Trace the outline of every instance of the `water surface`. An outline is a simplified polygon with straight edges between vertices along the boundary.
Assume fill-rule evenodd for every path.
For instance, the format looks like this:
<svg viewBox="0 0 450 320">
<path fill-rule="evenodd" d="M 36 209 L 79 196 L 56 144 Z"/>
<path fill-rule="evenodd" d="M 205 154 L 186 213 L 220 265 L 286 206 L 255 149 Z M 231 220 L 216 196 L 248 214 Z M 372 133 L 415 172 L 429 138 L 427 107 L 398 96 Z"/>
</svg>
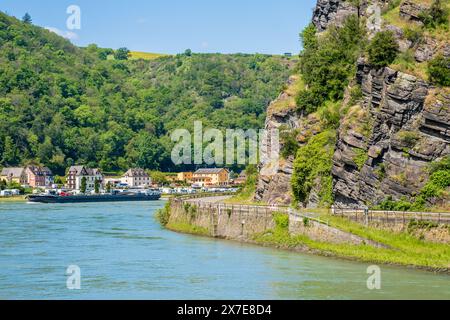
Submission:
<svg viewBox="0 0 450 320">
<path fill-rule="evenodd" d="M 367 264 L 277 250 L 232 242 L 179 234 L 162 229 L 154 218 L 155 211 L 164 205 L 163 201 L 142 203 L 80 204 L 46 204 L 0 203 L 0 299 L 385 299 L 450 299 L 450 276 L 402 268 L 382 266 L 382 290 L 372 291 L 367 289 Z M 66 270 L 69 265 L 78 265 L 81 270 L 81 290 L 68 290 L 66 284 Z"/>
</svg>

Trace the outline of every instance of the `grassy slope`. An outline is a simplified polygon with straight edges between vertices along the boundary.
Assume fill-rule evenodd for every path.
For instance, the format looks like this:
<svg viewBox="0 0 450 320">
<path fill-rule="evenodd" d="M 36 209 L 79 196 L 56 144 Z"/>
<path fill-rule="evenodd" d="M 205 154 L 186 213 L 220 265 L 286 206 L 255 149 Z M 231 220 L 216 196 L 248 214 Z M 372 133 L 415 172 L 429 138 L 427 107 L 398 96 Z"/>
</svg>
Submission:
<svg viewBox="0 0 450 320">
<path fill-rule="evenodd" d="M 407 30 L 407 29 L 419 31 L 425 37 L 434 39 L 438 44 L 438 48 L 442 48 L 447 43 L 450 36 L 450 29 L 440 28 L 433 30 L 425 30 L 421 28 L 415 23 L 407 20 L 400 17 L 400 6 L 398 6 L 386 12 L 381 16 L 386 25 L 393 25 L 402 29 L 403 30 Z M 411 74 L 425 80 L 428 80 L 427 69 L 427 62 L 418 63 L 414 58 L 414 49 L 410 49 L 405 53 L 401 53 L 390 67 L 396 70 Z M 414 0 L 413 2 L 426 5 L 431 7 L 433 0 Z M 448 11 L 450 8 L 450 2 L 443 1 L 442 3 L 446 6 Z"/>
<path fill-rule="evenodd" d="M 406 233 L 396 233 L 364 226 L 347 220 L 342 218 L 323 215 L 321 218 L 329 221 L 331 226 L 335 227 L 342 230 L 389 246 L 389 249 L 381 248 L 376 248 L 366 245 L 334 244 L 315 241 L 303 235 L 295 236 L 291 236 L 286 229 L 280 228 L 261 234 L 256 235 L 255 239 L 258 243 L 274 245 L 289 248 L 294 248 L 300 246 L 305 246 L 322 254 L 329 255 L 358 260 L 366 262 L 411 266 L 435 270 L 443 270 L 448 272 L 450 268 L 450 246 L 447 244 L 433 243 L 420 240 Z"/>
<path fill-rule="evenodd" d="M 134 51 L 131 51 L 130 54 L 131 55 L 130 59 L 136 59 L 153 60 L 162 57 L 169 56 L 165 54 L 154 53 L 150 53 Z"/>
</svg>

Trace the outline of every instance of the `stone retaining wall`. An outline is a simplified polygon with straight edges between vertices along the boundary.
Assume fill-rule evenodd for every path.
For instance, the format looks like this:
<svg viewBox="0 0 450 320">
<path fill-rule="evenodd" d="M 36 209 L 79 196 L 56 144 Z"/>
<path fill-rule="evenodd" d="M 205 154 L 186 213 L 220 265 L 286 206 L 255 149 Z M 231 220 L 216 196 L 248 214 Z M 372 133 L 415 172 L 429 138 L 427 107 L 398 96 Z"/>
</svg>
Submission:
<svg viewBox="0 0 450 320">
<path fill-rule="evenodd" d="M 171 202 L 171 212 L 169 224 L 175 224 L 179 223 L 188 224 L 208 231 L 208 236 L 226 239 L 242 241 L 252 241 L 255 235 L 272 230 L 277 226 L 272 215 L 277 212 L 283 212 L 289 215 L 289 231 L 291 235 L 304 235 L 311 239 L 316 241 L 340 244 L 346 243 L 356 245 L 361 245 L 365 244 L 377 247 L 382 247 L 382 245 L 332 227 L 317 219 L 301 215 L 286 207 L 264 206 L 230 205 L 228 204 L 184 201 L 179 199 L 173 199 Z"/>
</svg>

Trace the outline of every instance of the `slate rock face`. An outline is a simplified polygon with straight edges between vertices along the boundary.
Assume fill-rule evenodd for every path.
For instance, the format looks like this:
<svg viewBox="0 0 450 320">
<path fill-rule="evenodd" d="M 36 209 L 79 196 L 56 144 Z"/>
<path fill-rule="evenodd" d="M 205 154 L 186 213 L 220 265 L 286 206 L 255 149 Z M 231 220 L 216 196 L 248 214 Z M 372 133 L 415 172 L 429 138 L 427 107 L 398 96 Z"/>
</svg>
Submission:
<svg viewBox="0 0 450 320">
<path fill-rule="evenodd" d="M 407 0 L 407 1 L 402 2 L 400 6 L 400 17 L 401 17 L 410 21 L 416 22 L 418 24 L 422 24 L 421 18 L 421 14 L 424 10 L 428 9 L 428 7 L 421 4 L 416 3 L 412 1 Z"/>
<path fill-rule="evenodd" d="M 421 62 L 430 61 L 438 51 L 438 44 L 436 40 L 427 37 L 424 40 L 417 48 L 415 53 L 415 57 L 416 61 Z"/>
<path fill-rule="evenodd" d="M 369 9 L 369 7 L 375 5 L 381 8 L 392 0 L 361 0 L 359 8 L 355 6 L 348 1 L 342 0 L 318 0 L 315 8 L 313 14 L 312 22 L 319 32 L 325 31 L 331 24 L 341 26 L 347 17 L 353 14 L 363 17 L 367 17 L 368 18 L 374 14 L 374 11 Z"/>
<path fill-rule="evenodd" d="M 412 200 L 420 191 L 429 179 L 428 169 L 431 162 L 450 154 L 450 88 L 434 88 L 428 83 L 414 76 L 388 68 L 377 69 L 368 64 L 362 57 L 357 64 L 356 82 L 361 86 L 363 97 L 357 115 L 363 118 L 352 118 L 349 114 L 340 123 L 332 167 L 333 193 L 337 205 L 359 207 L 378 203 L 389 197 L 399 200 L 403 198 Z M 294 156 L 276 163 L 264 160 L 269 155 L 263 155 L 260 167 L 260 174 L 255 199 L 272 204 L 290 204 L 292 200 L 291 185 Z M 350 14 L 356 13 L 363 16 L 370 12 L 369 5 L 385 6 L 389 1 L 370 1 L 362 0 L 359 9 L 343 0 L 318 0 L 312 21 L 320 33 L 333 24 L 339 25 Z M 286 91 L 269 107 L 266 123 L 266 129 L 281 128 L 298 132 L 297 138 L 300 148 L 306 142 L 302 137 L 316 134 L 314 120 L 298 114 L 295 106 L 279 109 L 273 107 L 277 102 L 292 99 Z M 441 51 L 446 57 L 450 56 L 450 44 L 440 45 L 429 39 L 425 39 L 422 43 L 416 47 L 415 59 L 420 62 L 428 61 Z M 407 0 L 402 3 L 400 13 L 403 18 L 420 23 L 420 12 L 426 8 Z M 389 25 L 383 27 L 394 32 L 403 52 L 414 46 L 405 38 L 402 29 Z M 305 205 L 309 207 L 315 207 L 319 201 L 318 194 L 319 186 L 314 186 Z"/>
<path fill-rule="evenodd" d="M 333 162 L 334 193 L 337 204 L 344 206 L 359 206 L 378 203 L 390 196 L 397 200 L 403 198 L 412 199 L 428 181 L 427 169 L 430 162 L 450 154 L 450 94 L 448 90 L 432 88 L 424 81 L 410 75 L 387 68 L 375 70 L 361 58 L 358 62 L 357 79 L 362 88 L 364 98 L 362 107 L 369 113 L 372 126 L 366 137 L 341 126 Z M 363 155 L 364 164 L 360 167 L 356 162 L 358 153 Z"/>
<path fill-rule="evenodd" d="M 314 10 L 312 22 L 316 27 L 319 32 L 326 30 L 329 24 L 334 23 L 339 24 L 343 22 L 348 15 L 354 14 L 358 12 L 356 8 L 349 3 L 342 0 L 318 0 L 315 10 Z"/>
<path fill-rule="evenodd" d="M 261 152 L 261 161 L 259 167 L 259 177 L 256 190 L 255 200 L 265 202 L 269 204 L 290 204 L 292 199 L 291 194 L 291 184 L 290 182 L 293 171 L 294 156 L 287 159 L 273 159 L 270 154 L 271 152 L 271 137 L 264 137 L 263 143 L 264 147 Z M 301 124 L 301 117 L 297 114 L 295 106 L 291 106 L 288 102 L 292 98 L 288 92 L 283 92 L 276 100 L 272 102 L 268 109 L 265 127 L 267 133 L 275 129 L 294 130 L 298 128 Z M 276 107 L 278 104 L 286 102 L 286 107 L 280 109 Z M 288 85 L 292 85 L 295 80 L 293 76 L 288 80 Z"/>
</svg>

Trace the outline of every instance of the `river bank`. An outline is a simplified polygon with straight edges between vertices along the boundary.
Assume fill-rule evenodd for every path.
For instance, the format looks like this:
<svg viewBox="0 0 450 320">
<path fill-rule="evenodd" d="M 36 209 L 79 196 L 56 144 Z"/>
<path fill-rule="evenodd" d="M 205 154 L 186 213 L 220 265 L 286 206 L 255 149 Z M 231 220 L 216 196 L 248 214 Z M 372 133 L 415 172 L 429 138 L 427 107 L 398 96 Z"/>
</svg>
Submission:
<svg viewBox="0 0 450 320">
<path fill-rule="evenodd" d="M 328 221 L 329 225 L 320 224 L 312 220 L 304 219 L 290 220 L 287 214 L 260 210 L 253 212 L 249 211 L 241 212 L 228 209 L 216 210 L 210 206 L 199 207 L 195 204 L 177 204 L 172 200 L 158 215 L 161 222 L 166 228 L 173 231 L 255 244 L 299 252 L 311 253 L 324 256 L 342 258 L 350 260 L 387 265 L 394 265 L 430 271 L 445 274 L 450 274 L 450 246 L 446 243 L 442 243 L 427 241 L 414 234 L 406 232 L 397 232 L 369 227 L 335 216 L 322 216 L 322 219 Z"/>
<path fill-rule="evenodd" d="M 20 202 L 27 202 L 25 194 L 20 196 L 2 197 L 0 197 L 0 203 Z"/>
</svg>

